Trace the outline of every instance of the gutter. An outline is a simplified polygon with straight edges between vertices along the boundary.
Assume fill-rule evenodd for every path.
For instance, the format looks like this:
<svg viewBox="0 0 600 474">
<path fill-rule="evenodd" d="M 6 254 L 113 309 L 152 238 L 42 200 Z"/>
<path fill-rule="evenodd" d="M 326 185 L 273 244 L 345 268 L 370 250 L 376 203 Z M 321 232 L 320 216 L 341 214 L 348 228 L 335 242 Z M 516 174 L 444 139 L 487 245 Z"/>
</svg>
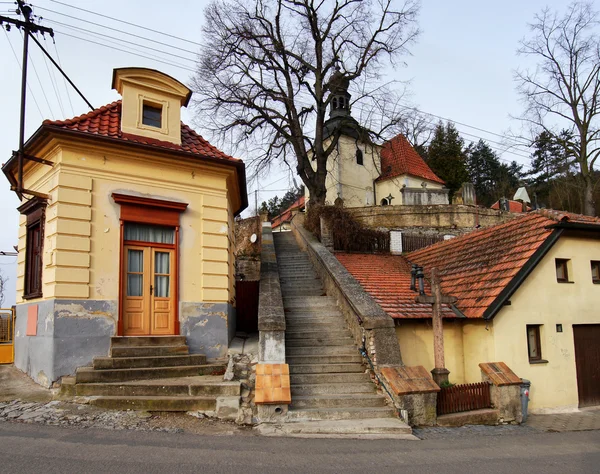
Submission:
<svg viewBox="0 0 600 474">
<path fill-rule="evenodd" d="M 245 164 L 241 161 L 227 161 L 222 159 L 186 152 L 129 141 L 82 132 L 74 130 L 62 129 L 47 125 L 42 124 L 30 138 L 26 142 L 24 148 L 27 149 L 33 147 L 36 142 L 41 139 L 47 134 L 62 135 L 69 137 L 77 137 L 94 141 L 94 140 L 121 146 L 129 146 L 144 150 L 151 151 L 155 153 L 160 152 L 178 156 L 183 158 L 194 159 L 224 166 L 230 166 L 236 168 L 238 179 L 238 184 L 240 191 L 241 202 L 238 210 L 233 213 L 235 217 L 248 207 L 248 200 L 246 182 Z M 9 176 L 13 166 L 16 162 L 15 156 L 13 156 L 3 165 L 2 170 L 12 184 L 11 178 Z"/>
<path fill-rule="evenodd" d="M 493 302 L 486 310 L 483 315 L 483 320 L 491 320 L 500 310 L 530 274 L 541 260 L 558 240 L 564 231 L 562 228 L 556 228 L 519 271 Z M 549 227 L 555 227 L 554 225 Z"/>
</svg>

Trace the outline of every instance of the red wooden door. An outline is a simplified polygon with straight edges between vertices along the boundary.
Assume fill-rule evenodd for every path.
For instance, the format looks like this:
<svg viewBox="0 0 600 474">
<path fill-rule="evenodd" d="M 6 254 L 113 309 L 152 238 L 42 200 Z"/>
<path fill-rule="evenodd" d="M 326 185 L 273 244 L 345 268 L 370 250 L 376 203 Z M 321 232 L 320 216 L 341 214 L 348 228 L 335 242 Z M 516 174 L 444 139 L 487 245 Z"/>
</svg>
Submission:
<svg viewBox="0 0 600 474">
<path fill-rule="evenodd" d="M 573 325 L 574 335 L 575 354 L 579 402 L 579 406 L 582 407 L 600 405 L 600 324 L 592 325 Z"/>
</svg>

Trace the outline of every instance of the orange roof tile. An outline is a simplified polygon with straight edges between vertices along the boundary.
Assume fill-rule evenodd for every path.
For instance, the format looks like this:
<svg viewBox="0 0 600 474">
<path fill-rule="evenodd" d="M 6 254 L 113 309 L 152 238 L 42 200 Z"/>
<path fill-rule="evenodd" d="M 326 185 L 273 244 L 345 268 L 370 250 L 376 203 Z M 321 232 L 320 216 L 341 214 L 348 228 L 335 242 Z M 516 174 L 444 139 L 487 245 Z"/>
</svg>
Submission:
<svg viewBox="0 0 600 474">
<path fill-rule="evenodd" d="M 241 160 L 232 157 L 222 152 L 212 145 L 188 126 L 181 123 L 181 145 L 141 136 L 126 133 L 122 133 L 120 126 L 121 114 L 121 101 L 118 100 L 72 119 L 51 121 L 46 119 L 42 125 L 69 130 L 146 145 L 150 145 L 158 148 L 229 161 L 240 162 Z"/>
<path fill-rule="evenodd" d="M 385 143 L 381 151 L 381 175 L 376 181 L 382 181 L 406 174 L 443 184 L 446 183 L 437 176 L 414 149 L 403 135 L 400 134 Z"/>
<path fill-rule="evenodd" d="M 591 224 L 600 225 L 600 219 L 579 215 L 548 210 L 542 210 L 524 214 L 506 223 L 480 230 L 409 253 L 406 257 L 410 262 L 423 265 L 427 274 L 434 266 L 439 269 L 444 293 L 458 298 L 456 306 L 466 317 L 473 318 L 492 317 L 485 312 L 551 234 L 554 230 L 547 227 L 560 222 Z"/>
<path fill-rule="evenodd" d="M 301 209 L 305 207 L 305 196 L 301 196 L 291 205 L 284 211 L 277 216 L 271 221 L 273 229 L 279 227 L 282 223 L 289 222 L 292 215 L 291 211 L 297 209 Z"/>
<path fill-rule="evenodd" d="M 399 256 L 372 254 L 344 253 L 335 253 L 338 259 L 361 285 L 390 316 L 395 319 L 426 318 L 432 318 L 432 306 L 428 304 L 416 303 L 415 299 L 418 293 L 410 289 L 410 265 L 403 257 Z M 443 317 L 457 317 L 456 313 L 447 305 L 442 306 Z M 431 294 L 429 283 L 425 281 L 425 290 L 427 294 Z"/>
</svg>

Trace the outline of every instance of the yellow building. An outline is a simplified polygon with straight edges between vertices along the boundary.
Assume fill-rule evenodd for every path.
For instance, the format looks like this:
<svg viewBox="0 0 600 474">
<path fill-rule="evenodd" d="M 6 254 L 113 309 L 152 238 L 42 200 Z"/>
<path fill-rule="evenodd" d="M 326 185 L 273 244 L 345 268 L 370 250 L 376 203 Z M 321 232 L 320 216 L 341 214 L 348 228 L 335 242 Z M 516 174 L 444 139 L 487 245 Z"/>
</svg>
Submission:
<svg viewBox="0 0 600 474">
<path fill-rule="evenodd" d="M 67 121 L 45 121 L 24 146 L 26 155 L 39 160 L 27 160 L 23 174 L 23 188 L 36 192 L 35 197 L 25 193 L 20 210 L 15 365 L 46 387 L 64 375 L 73 373 L 77 367 L 89 364 L 94 356 L 107 355 L 111 336 L 185 335 L 191 352 L 214 357 L 223 356 L 235 331 L 234 233 L 233 218 L 247 206 L 244 163 L 216 149 L 180 120 L 181 108 L 188 105 L 192 91 L 165 73 L 142 68 L 115 69 L 112 86 L 123 99 Z M 13 187 L 18 183 L 17 159 L 13 157 L 2 169 Z"/>
<path fill-rule="evenodd" d="M 444 183 L 428 166 L 403 135 L 398 135 L 380 146 L 372 143 L 367 133 L 351 115 L 350 106 L 351 97 L 347 90 L 348 85 L 339 71 L 330 78 L 331 89 L 330 116 L 324 125 L 325 148 L 329 147 L 337 135 L 340 136 L 327 162 L 326 191 L 326 203 L 333 204 L 338 198 L 342 199 L 345 207 L 353 207 L 399 205 L 423 205 L 448 204 L 448 189 L 444 188 Z M 309 201 L 310 196 L 307 188 L 304 194 Z"/>
<path fill-rule="evenodd" d="M 404 256 L 371 256 L 362 260 L 359 254 L 342 254 L 337 257 L 394 320 L 404 363 L 408 366 L 422 365 L 429 369 L 434 367 L 431 307 L 414 303 L 415 292 L 410 291 L 410 271 L 412 263 L 424 266 L 426 275 L 435 267 L 440 270 L 443 293 L 457 297 L 457 304 L 443 308 L 445 359 L 452 383 L 471 383 L 481 381 L 479 362 L 505 362 L 518 376 L 531 381 L 530 412 L 564 411 L 600 404 L 600 251 L 600 219 L 548 211 L 537 211 L 522 215 L 504 224 L 484 229 L 410 253 Z"/>
</svg>

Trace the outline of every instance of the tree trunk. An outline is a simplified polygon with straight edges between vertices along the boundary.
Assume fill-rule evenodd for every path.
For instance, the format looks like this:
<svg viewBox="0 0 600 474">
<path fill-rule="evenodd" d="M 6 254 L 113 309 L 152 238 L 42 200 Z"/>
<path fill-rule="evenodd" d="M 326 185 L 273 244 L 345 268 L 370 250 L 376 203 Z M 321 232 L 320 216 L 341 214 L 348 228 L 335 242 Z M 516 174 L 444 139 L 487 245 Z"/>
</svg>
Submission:
<svg viewBox="0 0 600 474">
<path fill-rule="evenodd" d="M 584 214 L 590 216 L 596 216 L 596 207 L 593 194 L 594 189 L 591 176 L 586 174 L 584 177 Z"/>
</svg>

